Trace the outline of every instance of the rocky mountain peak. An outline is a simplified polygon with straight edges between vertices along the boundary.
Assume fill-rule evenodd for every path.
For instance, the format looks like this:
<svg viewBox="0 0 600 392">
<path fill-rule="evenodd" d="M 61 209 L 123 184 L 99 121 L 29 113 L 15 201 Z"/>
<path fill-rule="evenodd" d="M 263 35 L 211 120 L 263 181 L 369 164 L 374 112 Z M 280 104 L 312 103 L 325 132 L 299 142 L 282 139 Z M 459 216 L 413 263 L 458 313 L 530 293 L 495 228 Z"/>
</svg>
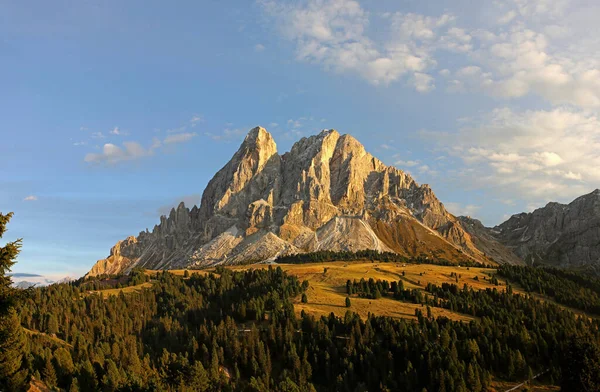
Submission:
<svg viewBox="0 0 600 392">
<path fill-rule="evenodd" d="M 493 233 L 497 239 L 524 260 L 534 263 L 543 262 L 563 266 L 580 266 L 600 263 L 600 198 L 600 191 L 596 190 L 588 194 L 582 196 L 567 204 L 552 202 L 529 213 L 522 213 L 511 216 L 508 220 L 497 226 L 493 229 Z"/>
<path fill-rule="evenodd" d="M 263 260 L 282 254 L 326 250 L 348 250 L 371 249 L 396 252 L 410 256 L 431 255 L 488 261 L 474 245 L 470 234 L 464 231 L 459 221 L 447 211 L 428 185 L 419 186 L 410 175 L 373 157 L 357 139 L 332 129 L 298 140 L 287 153 L 279 156 L 273 136 L 261 127 L 254 127 L 247 135 L 234 155 L 211 179 L 202 195 L 200 206 L 189 209 L 182 203 L 162 217 L 152 232 L 141 232 L 137 238 L 119 243 L 107 258 L 98 262 L 91 273 L 125 271 L 135 266 L 150 268 L 180 268 L 190 265 L 210 265 L 222 263 L 244 263 Z"/>
</svg>

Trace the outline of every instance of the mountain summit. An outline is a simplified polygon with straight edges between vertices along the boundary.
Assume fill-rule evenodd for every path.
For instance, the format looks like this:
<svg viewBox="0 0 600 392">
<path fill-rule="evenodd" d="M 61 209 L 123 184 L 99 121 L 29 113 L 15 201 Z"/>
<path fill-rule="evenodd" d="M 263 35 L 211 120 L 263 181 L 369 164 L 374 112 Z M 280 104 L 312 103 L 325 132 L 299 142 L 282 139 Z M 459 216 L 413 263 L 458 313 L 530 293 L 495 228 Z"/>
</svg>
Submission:
<svg viewBox="0 0 600 392">
<path fill-rule="evenodd" d="M 146 231 L 117 243 L 111 250 L 109 257 L 98 261 L 90 271 L 90 275 L 125 272 L 136 266 L 152 269 L 163 269 L 257 262 L 272 259 L 280 255 L 321 250 L 352 250 L 372 249 L 395 252 L 403 255 L 442 258 L 455 261 L 468 259 L 480 262 L 492 262 L 476 244 L 481 241 L 475 232 L 467 232 L 460 221 L 446 210 L 427 184 L 420 185 L 408 174 L 394 167 L 387 166 L 367 152 L 362 144 L 350 135 L 340 135 L 336 130 L 325 130 L 316 135 L 300 139 L 287 153 L 280 155 L 273 137 L 261 126 L 250 131 L 233 157 L 210 181 L 203 193 L 200 206 L 189 209 L 182 203 L 167 216 L 163 216 L 151 232 Z M 500 262 L 512 262 L 517 259 L 498 242 L 486 237 L 488 247 L 495 249 L 494 258 Z"/>
</svg>

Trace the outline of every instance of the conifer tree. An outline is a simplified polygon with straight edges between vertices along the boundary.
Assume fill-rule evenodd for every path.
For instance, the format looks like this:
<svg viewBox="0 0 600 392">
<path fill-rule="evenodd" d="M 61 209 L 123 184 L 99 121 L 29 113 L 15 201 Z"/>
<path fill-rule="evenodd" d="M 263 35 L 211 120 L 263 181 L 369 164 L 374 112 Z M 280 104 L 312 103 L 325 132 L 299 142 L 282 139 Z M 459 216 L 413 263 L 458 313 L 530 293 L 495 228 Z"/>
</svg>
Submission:
<svg viewBox="0 0 600 392">
<path fill-rule="evenodd" d="M 190 387 L 194 388 L 195 391 L 205 392 L 209 387 L 209 377 L 201 361 L 196 361 L 193 366 L 191 374 L 191 378 Z"/>
<path fill-rule="evenodd" d="M 69 392 L 78 392 L 80 391 L 77 378 L 73 378 L 72 382 L 71 383 L 69 388 Z"/>
<path fill-rule="evenodd" d="M 7 243 L 4 247 L 0 247 L 0 390 L 10 391 L 23 389 L 26 383 L 28 376 L 26 370 L 22 369 L 23 365 L 23 349 L 25 342 L 23 332 L 17 315 L 13 307 L 18 297 L 18 291 L 12 287 L 12 281 L 8 273 L 14 264 L 21 247 L 21 239 Z M 6 226 L 12 217 L 12 213 L 4 214 L 0 213 L 0 239 L 6 231 Z"/>
<path fill-rule="evenodd" d="M 563 354 L 561 366 L 562 377 L 561 384 L 561 391 L 577 391 L 588 392 L 600 390 L 600 351 L 593 337 L 588 335 L 580 336 L 573 335 L 570 339 L 566 350 Z"/>
<path fill-rule="evenodd" d="M 46 360 L 44 368 L 42 374 L 43 381 L 50 387 L 52 388 L 56 386 L 57 384 L 57 377 L 55 368 L 50 357 L 47 357 Z"/>
</svg>

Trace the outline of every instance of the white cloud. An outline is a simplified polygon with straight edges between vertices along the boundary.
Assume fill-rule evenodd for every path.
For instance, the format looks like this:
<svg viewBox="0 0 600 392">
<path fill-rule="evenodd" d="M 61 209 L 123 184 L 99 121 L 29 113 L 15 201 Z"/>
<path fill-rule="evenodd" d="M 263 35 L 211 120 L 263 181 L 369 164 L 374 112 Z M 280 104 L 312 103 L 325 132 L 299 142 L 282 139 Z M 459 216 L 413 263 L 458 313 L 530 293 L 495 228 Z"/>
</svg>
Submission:
<svg viewBox="0 0 600 392">
<path fill-rule="evenodd" d="M 501 24 L 506 24 L 510 22 L 517 16 L 517 12 L 515 10 L 511 10 L 507 12 L 498 19 L 498 23 Z"/>
<path fill-rule="evenodd" d="M 153 137 L 148 149 L 138 142 L 132 141 L 124 142 L 120 145 L 112 143 L 105 143 L 102 147 L 100 152 L 92 152 L 85 155 L 84 161 L 93 164 L 103 163 L 110 164 L 114 164 L 125 161 L 131 161 L 154 155 L 158 149 L 164 148 L 168 145 L 184 143 L 189 141 L 198 135 L 196 132 L 185 132 L 188 128 L 193 127 L 204 121 L 202 115 L 195 115 L 184 125 L 174 129 L 167 130 L 167 135 L 163 138 Z M 109 133 L 112 135 L 124 136 L 129 134 L 115 126 Z M 105 138 L 101 132 L 97 132 L 91 135 L 92 138 Z M 85 142 L 80 142 L 73 145 L 85 145 Z M 161 131 L 155 128 L 155 134 Z"/>
<path fill-rule="evenodd" d="M 85 162 L 97 164 L 99 163 L 114 164 L 125 161 L 135 160 L 154 155 L 156 150 L 168 144 L 184 143 L 192 139 L 197 133 L 184 133 L 180 134 L 170 134 L 162 141 L 156 137 L 152 139 L 152 144 L 147 148 L 136 142 L 129 141 L 124 143 L 120 146 L 110 143 L 104 144 L 100 153 L 88 153 L 84 158 Z"/>
<path fill-rule="evenodd" d="M 284 36 L 295 43 L 297 60 L 321 65 L 328 71 L 340 73 L 350 72 L 358 75 L 375 85 L 396 82 L 408 75 L 418 92 L 428 92 L 434 88 L 433 78 L 426 73 L 436 65 L 432 53 L 439 48 L 460 51 L 468 50 L 471 37 L 463 30 L 449 26 L 454 19 L 449 13 L 434 17 L 411 13 L 387 13 L 377 21 L 378 26 L 389 33 L 389 38 L 384 41 L 375 40 L 367 35 L 371 15 L 355 0 L 308 0 L 292 4 L 283 4 L 270 0 L 259 1 L 267 13 L 275 18 Z"/>
<path fill-rule="evenodd" d="M 414 73 L 414 83 L 415 89 L 419 92 L 429 92 L 435 88 L 434 83 L 434 78 L 428 74 L 420 73 Z"/>
<path fill-rule="evenodd" d="M 166 137 L 163 142 L 165 144 L 183 143 L 188 141 L 190 140 L 198 134 L 194 133 L 186 132 L 188 133 L 181 133 L 171 134 Z"/>
<path fill-rule="evenodd" d="M 85 156 L 84 161 L 90 163 L 101 163 L 114 164 L 123 161 L 133 160 L 152 155 L 154 151 L 153 149 L 146 149 L 136 142 L 124 142 L 122 147 L 109 143 L 104 144 L 101 153 L 89 153 Z"/>
<path fill-rule="evenodd" d="M 416 166 L 420 164 L 420 161 L 416 160 L 398 160 L 394 162 L 394 165 L 400 167 L 402 170 L 402 167 L 412 167 Z"/>
<path fill-rule="evenodd" d="M 217 133 L 205 132 L 205 135 L 215 141 L 228 142 L 239 138 L 247 133 L 244 129 L 236 128 L 225 128 L 221 133 Z"/>
<path fill-rule="evenodd" d="M 204 120 L 203 116 L 199 115 L 193 115 L 189 122 L 192 127 L 194 127 L 199 123 L 203 122 Z"/>
<path fill-rule="evenodd" d="M 464 180 L 503 193 L 508 193 L 529 200 L 562 200 L 585 193 L 595 188 L 600 181 L 600 119 L 594 113 L 566 108 L 559 108 L 551 110 L 531 110 L 518 112 L 505 108 L 495 110 L 487 115 L 471 119 L 470 123 L 456 134 L 448 133 L 423 133 L 428 139 L 433 137 L 446 147 L 449 154 L 459 157 L 470 171 L 465 175 Z"/>
<path fill-rule="evenodd" d="M 272 0 L 258 0 L 268 14 L 273 16 L 283 36 L 295 44 L 297 60 L 320 65 L 329 72 L 356 74 L 375 85 L 386 85 L 400 81 L 408 83 L 421 93 L 427 93 L 435 88 L 435 74 L 447 78 L 448 91 L 457 92 L 481 92 L 500 98 L 511 99 L 535 95 L 554 105 L 567 104 L 590 108 L 600 107 L 600 40 L 600 29 L 591 15 L 598 15 L 600 7 L 582 0 L 515 0 L 500 2 L 483 3 L 484 10 L 491 15 L 497 15 L 497 25 L 492 24 L 482 28 L 466 25 L 449 11 L 436 16 L 413 13 L 391 12 L 383 14 L 371 13 L 356 0 L 303 0 L 292 3 L 283 3 Z M 443 64 L 447 59 L 437 55 L 441 51 L 451 51 L 457 55 L 453 60 Z M 441 65 L 447 66 L 438 72 L 433 71 Z"/>
<path fill-rule="evenodd" d="M 448 82 L 448 90 L 458 92 L 483 92 L 497 97 L 510 99 L 536 95 L 552 105 L 570 104 L 585 108 L 600 108 L 600 58 L 596 55 L 600 46 L 600 40 L 592 38 L 600 32 L 594 21 L 587 21 L 579 13 L 592 14 L 599 12 L 590 5 L 580 1 L 546 0 L 513 0 L 512 2 L 500 3 L 498 11 L 504 12 L 498 21 L 502 26 L 488 30 L 466 29 L 465 34 L 473 38 L 469 43 L 471 48 L 464 51 L 465 55 L 461 60 L 470 63 L 470 67 L 458 67 Z"/>
<path fill-rule="evenodd" d="M 37 196 L 33 195 L 30 195 L 26 197 L 22 200 L 25 201 L 36 201 L 38 200 Z"/>
<path fill-rule="evenodd" d="M 476 215 L 481 208 L 481 206 L 470 204 L 464 205 L 460 203 L 453 202 L 444 203 L 445 208 L 455 216 L 471 216 Z"/>
<path fill-rule="evenodd" d="M 91 137 L 95 139 L 100 139 L 105 138 L 104 134 L 101 132 L 95 132 L 91 134 Z"/>
<path fill-rule="evenodd" d="M 266 48 L 265 46 L 259 43 L 254 46 L 254 50 L 257 52 L 263 52 Z"/>
</svg>

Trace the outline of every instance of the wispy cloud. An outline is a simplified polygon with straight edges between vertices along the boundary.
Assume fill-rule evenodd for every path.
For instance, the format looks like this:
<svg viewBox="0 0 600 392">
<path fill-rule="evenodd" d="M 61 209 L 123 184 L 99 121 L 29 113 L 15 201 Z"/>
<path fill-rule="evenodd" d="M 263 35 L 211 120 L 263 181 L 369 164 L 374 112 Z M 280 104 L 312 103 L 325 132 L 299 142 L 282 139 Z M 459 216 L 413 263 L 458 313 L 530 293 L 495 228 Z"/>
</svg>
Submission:
<svg viewBox="0 0 600 392">
<path fill-rule="evenodd" d="M 248 131 L 244 129 L 240 128 L 226 128 L 219 133 L 211 132 L 205 132 L 205 136 L 206 136 L 215 141 L 222 142 L 229 142 L 238 139 L 247 133 Z"/>
<path fill-rule="evenodd" d="M 296 58 L 301 61 L 322 65 L 327 71 L 356 73 L 374 85 L 387 84 L 401 80 L 408 75 L 407 81 L 419 92 L 427 92 L 434 89 L 434 78 L 427 73 L 435 66 L 434 51 L 441 49 L 459 51 L 469 50 L 470 37 L 464 30 L 452 27 L 454 17 L 450 14 L 444 14 L 434 17 L 411 13 L 388 13 L 378 16 L 375 23 L 388 33 L 388 39 L 383 41 L 372 38 L 367 33 L 367 27 L 374 17 L 355 0 L 338 0 L 334 1 L 312 0 L 284 4 L 269 0 L 259 1 L 265 11 L 274 18 L 283 34 L 296 45 Z"/>
<path fill-rule="evenodd" d="M 450 11 L 436 15 L 396 12 L 378 13 L 370 12 L 356 0 L 304 0 L 292 3 L 283 3 L 270 0 L 258 0 L 266 13 L 273 18 L 283 36 L 295 45 L 297 60 L 320 65 L 327 71 L 339 73 L 353 73 L 376 85 L 404 81 L 412 85 L 417 92 L 428 93 L 436 88 L 436 75 L 445 78 L 449 92 L 480 92 L 507 99 L 536 95 L 553 104 L 569 104 L 585 107 L 600 107 L 600 56 L 596 55 L 600 46 L 600 40 L 591 37 L 589 32 L 600 33 L 600 28 L 588 24 L 582 15 L 597 13 L 599 9 L 591 3 L 562 0 L 518 0 L 490 3 L 483 6 L 491 14 L 498 14 L 497 24 L 484 27 L 466 25 Z M 442 52 L 454 52 L 454 60 L 444 67 Z M 381 34 L 369 34 L 371 25 L 376 25 Z"/>
<path fill-rule="evenodd" d="M 26 197 L 22 200 L 25 201 L 37 201 L 38 199 L 38 197 L 34 195 L 30 195 Z"/>
<path fill-rule="evenodd" d="M 185 133 L 181 133 L 171 134 L 166 137 L 163 142 L 165 144 L 183 143 L 188 141 L 192 139 L 193 137 L 197 136 L 197 133 L 193 132 L 194 133 L 187 132 Z"/>
<path fill-rule="evenodd" d="M 198 124 L 204 121 L 202 116 L 195 115 L 183 125 L 177 128 L 168 130 L 167 135 L 163 138 L 156 137 L 152 138 L 151 142 L 147 143 L 148 147 L 144 147 L 142 143 L 135 141 L 126 141 L 119 145 L 112 143 L 105 143 L 102 147 L 100 152 L 91 152 L 85 155 L 84 161 L 91 164 L 107 164 L 111 165 L 126 161 L 136 160 L 154 155 L 158 151 L 168 145 L 180 144 L 188 142 L 198 135 L 196 132 L 187 132 L 188 127 L 194 127 Z M 109 133 L 112 135 L 124 136 L 129 134 L 124 132 L 118 127 L 114 127 Z M 92 138 L 105 137 L 102 133 L 98 132 L 91 135 Z M 155 131 L 160 134 L 160 129 Z"/>
<path fill-rule="evenodd" d="M 398 168 L 409 167 L 413 167 L 419 165 L 421 162 L 417 160 L 403 160 L 399 159 L 394 162 L 394 165 L 400 167 Z"/>
<path fill-rule="evenodd" d="M 261 52 L 265 51 L 266 47 L 262 44 L 259 43 L 255 45 L 254 48 L 255 51 L 260 53 Z"/>
<path fill-rule="evenodd" d="M 456 216 L 472 216 L 476 215 L 481 208 L 481 206 L 470 204 L 464 205 L 460 203 L 452 202 L 444 203 L 447 210 Z"/>
<path fill-rule="evenodd" d="M 517 111 L 507 108 L 495 110 L 488 114 L 470 119 L 458 133 L 449 133 L 423 132 L 423 137 L 427 140 L 435 140 L 450 154 L 461 160 L 465 168 L 469 170 L 466 179 L 473 184 L 502 193 L 508 193 L 529 200 L 558 200 L 583 194 L 594 188 L 600 181 L 600 120 L 595 114 L 570 108 L 559 108 L 551 110 L 533 110 Z"/>
<path fill-rule="evenodd" d="M 198 125 L 200 123 L 204 122 L 204 117 L 201 115 L 193 115 L 189 122 L 190 124 L 190 126 L 194 127 Z"/>
<path fill-rule="evenodd" d="M 84 161 L 90 163 L 103 163 L 114 164 L 119 162 L 133 160 L 148 156 L 153 155 L 154 149 L 150 148 L 146 149 L 137 142 L 124 142 L 121 147 L 111 143 L 104 144 L 101 153 L 89 153 L 84 157 Z"/>
</svg>

